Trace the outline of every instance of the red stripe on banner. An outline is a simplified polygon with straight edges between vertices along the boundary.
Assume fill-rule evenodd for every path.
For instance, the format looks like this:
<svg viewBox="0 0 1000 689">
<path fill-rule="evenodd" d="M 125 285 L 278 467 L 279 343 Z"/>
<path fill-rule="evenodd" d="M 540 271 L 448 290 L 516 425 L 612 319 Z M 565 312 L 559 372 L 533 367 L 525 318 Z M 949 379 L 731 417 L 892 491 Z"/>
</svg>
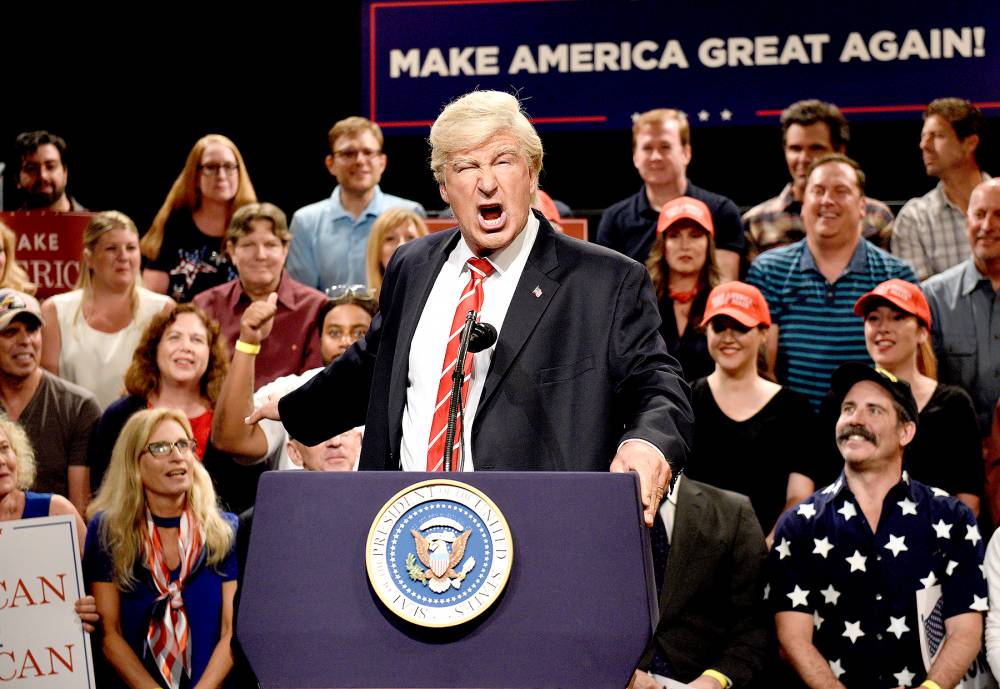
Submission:
<svg viewBox="0 0 1000 689">
<path fill-rule="evenodd" d="M 607 115 L 589 115 L 587 116 L 552 116 L 548 117 L 528 118 L 531 122 L 539 124 L 560 123 L 595 123 L 608 121 Z M 377 121 L 380 127 L 386 128 L 401 127 L 430 127 L 435 122 L 432 120 L 415 120 L 411 121 Z M 372 101 L 372 110 L 374 113 L 374 98 Z M 776 112 L 780 114 L 781 110 Z"/>
<path fill-rule="evenodd" d="M 891 105 L 840 107 L 841 112 L 850 114 L 873 113 L 910 112 L 921 112 L 926 109 L 927 104 L 905 104 L 901 105 Z M 755 111 L 755 115 L 759 117 L 769 117 L 780 116 L 784 109 L 762 109 Z M 1000 101 L 993 101 L 989 102 L 976 102 L 972 104 L 981 109 L 993 109 L 1000 108 Z"/>
</svg>

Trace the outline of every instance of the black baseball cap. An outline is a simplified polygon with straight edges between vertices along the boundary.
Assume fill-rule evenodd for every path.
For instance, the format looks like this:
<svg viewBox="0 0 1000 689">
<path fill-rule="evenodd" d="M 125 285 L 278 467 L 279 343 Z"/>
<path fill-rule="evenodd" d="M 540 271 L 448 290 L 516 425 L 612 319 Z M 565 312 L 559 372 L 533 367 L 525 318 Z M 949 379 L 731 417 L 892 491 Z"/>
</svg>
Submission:
<svg viewBox="0 0 1000 689">
<path fill-rule="evenodd" d="M 918 419 L 918 407 L 909 384 L 882 368 L 874 368 L 866 364 L 858 362 L 849 362 L 836 369 L 832 375 L 831 382 L 831 389 L 838 406 L 842 403 L 847 394 L 856 383 L 863 381 L 870 381 L 882 386 L 901 407 L 908 417 L 902 420 L 916 423 Z"/>
</svg>

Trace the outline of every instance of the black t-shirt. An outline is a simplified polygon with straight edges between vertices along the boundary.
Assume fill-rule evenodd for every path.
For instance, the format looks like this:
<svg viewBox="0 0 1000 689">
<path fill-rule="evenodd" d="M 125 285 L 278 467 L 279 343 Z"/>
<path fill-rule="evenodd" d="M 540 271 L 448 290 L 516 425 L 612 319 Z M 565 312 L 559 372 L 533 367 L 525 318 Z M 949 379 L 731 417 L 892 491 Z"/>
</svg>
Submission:
<svg viewBox="0 0 1000 689">
<path fill-rule="evenodd" d="M 650 207 L 644 184 L 637 193 L 607 208 L 599 222 L 595 243 L 615 250 L 641 263 L 645 263 L 656 235 L 656 228 L 659 212 Z M 717 249 L 733 251 L 743 255 L 746 247 L 739 210 L 733 201 L 726 197 L 700 188 L 689 181 L 685 195 L 703 201 L 709 208 L 713 219 L 715 245 Z"/>
<path fill-rule="evenodd" d="M 703 378 L 692 384 L 692 402 L 696 423 L 692 455 L 685 473 L 694 479 L 747 495 L 765 532 L 770 532 L 784 508 L 789 474 L 795 472 L 814 478 L 816 464 L 822 452 L 817 433 L 817 419 L 805 396 L 783 387 L 752 417 L 744 421 L 734 421 L 719 408 L 707 380 Z"/>
<path fill-rule="evenodd" d="M 165 225 L 163 241 L 158 258 L 148 262 L 146 267 L 168 273 L 169 279 L 168 295 L 179 303 L 190 301 L 201 292 L 236 278 L 238 274 L 223 251 L 223 238 L 206 235 L 196 226 L 190 213 L 185 210 L 178 210 L 171 214 Z"/>
<path fill-rule="evenodd" d="M 703 289 L 692 302 L 686 327 L 683 333 L 678 333 L 677 324 L 674 312 L 674 304 L 667 292 L 659 303 L 661 322 L 660 332 L 667 346 L 668 353 L 679 361 L 686 381 L 691 382 L 711 374 L 714 370 L 715 364 L 708 351 L 706 335 L 700 325 L 707 301 L 709 290 Z"/>
</svg>

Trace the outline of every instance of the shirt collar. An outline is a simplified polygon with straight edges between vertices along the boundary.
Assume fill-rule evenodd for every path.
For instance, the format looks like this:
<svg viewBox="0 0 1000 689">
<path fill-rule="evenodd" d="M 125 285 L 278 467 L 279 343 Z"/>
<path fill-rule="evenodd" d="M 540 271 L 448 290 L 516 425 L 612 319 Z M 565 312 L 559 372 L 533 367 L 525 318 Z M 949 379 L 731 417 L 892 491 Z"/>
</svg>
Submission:
<svg viewBox="0 0 1000 689">
<path fill-rule="evenodd" d="M 331 194 L 332 218 L 336 220 L 342 217 L 347 217 L 353 220 L 353 216 L 349 212 L 345 210 L 341 202 L 340 197 L 341 186 L 337 185 Z M 362 218 L 366 216 L 377 216 L 378 214 L 375 209 L 379 208 L 382 202 L 382 198 L 383 194 L 380 189 L 379 185 L 375 185 L 372 198 L 368 205 L 364 208 L 358 217 Z"/>
<path fill-rule="evenodd" d="M 283 269 L 276 292 L 278 296 L 278 302 L 292 310 L 296 308 L 296 300 L 294 290 L 287 272 Z M 234 285 L 228 296 L 227 303 L 231 310 L 235 311 L 238 304 L 242 301 L 249 303 L 251 302 L 250 298 L 246 293 L 239 278 L 233 281 Z"/>
<path fill-rule="evenodd" d="M 791 183 L 788 182 L 776 198 L 776 206 L 781 210 L 786 210 L 796 202 Z"/>
<path fill-rule="evenodd" d="M 540 226 L 540 222 L 533 212 L 529 211 L 527 221 L 523 229 L 508 246 L 489 255 L 487 259 L 501 276 L 508 271 L 517 259 L 531 250 Z M 464 271 L 468 260 L 474 255 L 462 236 L 452 256 L 460 267 L 460 271 Z"/>
<path fill-rule="evenodd" d="M 831 502 L 846 492 L 853 497 L 853 493 L 848 486 L 844 470 L 843 469 L 835 482 L 829 485 L 819 491 L 819 497 L 829 496 Z M 900 481 L 889 490 L 883 502 L 901 491 L 909 496 L 911 489 L 910 479 L 907 471 L 903 470 L 901 476 Z"/>
<path fill-rule="evenodd" d="M 683 474 L 677 476 L 671 489 L 664 498 L 664 502 L 668 502 L 676 508 L 679 489 L 679 487 L 684 477 Z"/>
<path fill-rule="evenodd" d="M 860 237 L 859 238 L 854 251 L 844 273 L 851 272 L 860 273 L 867 272 L 868 265 L 867 258 L 867 240 Z M 820 272 L 813 256 L 809 248 L 807 239 L 801 240 L 803 246 L 803 250 L 799 265 L 800 270 L 811 270 Z"/>
<path fill-rule="evenodd" d="M 963 296 L 968 296 L 984 282 L 989 283 L 992 292 L 992 284 L 987 276 L 986 276 L 976 267 L 974 259 L 970 258 L 965 262 L 961 277 L 960 289 Z"/>
</svg>

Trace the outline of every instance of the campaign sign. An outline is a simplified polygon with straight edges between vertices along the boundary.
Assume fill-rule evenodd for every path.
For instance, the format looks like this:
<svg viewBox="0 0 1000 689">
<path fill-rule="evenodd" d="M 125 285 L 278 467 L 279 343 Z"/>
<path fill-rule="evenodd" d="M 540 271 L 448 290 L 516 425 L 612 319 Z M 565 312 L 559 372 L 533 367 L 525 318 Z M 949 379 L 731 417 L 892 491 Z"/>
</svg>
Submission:
<svg viewBox="0 0 1000 689">
<path fill-rule="evenodd" d="M 87 212 L 18 211 L 14 212 L 0 212 L 0 220 L 14 231 L 17 238 L 15 248 L 17 261 L 26 271 L 30 280 L 38 286 L 37 296 L 39 300 L 74 289 L 80 274 L 80 260 L 82 255 L 84 230 L 95 214 Z"/>
<path fill-rule="evenodd" d="M 389 610 L 408 622 L 425 627 L 450 627 L 472 620 L 494 605 L 506 585 L 512 567 L 513 545 L 510 531 L 502 512 L 484 493 L 467 484 L 445 479 L 417 483 L 402 490 L 386 502 L 373 521 L 367 541 L 366 564 L 370 582 L 375 592 Z"/>
<path fill-rule="evenodd" d="M 654 0 L 366 0 L 362 13 L 363 108 L 382 128 L 425 129 L 447 102 L 474 89 L 494 89 L 517 93 L 537 125 L 566 128 L 630 128 L 633 114 L 658 107 L 681 108 L 700 126 L 773 124 L 786 105 L 808 97 L 836 102 L 850 117 L 915 117 L 929 101 L 942 96 L 959 96 L 975 102 L 989 113 L 1000 108 L 1000 76 L 1000 14 L 990 2 L 939 3 L 926 0 L 841 1 L 835 5 L 812 6 L 795 0 L 737 4 L 712 0 L 693 4 Z"/>
<path fill-rule="evenodd" d="M 74 610 L 75 601 L 85 594 L 80 562 L 80 551 L 75 517 L 67 515 L 34 519 L 0 522 L 0 685 L 6 689 L 91 689 L 95 688 L 90 640 Z"/>
</svg>

